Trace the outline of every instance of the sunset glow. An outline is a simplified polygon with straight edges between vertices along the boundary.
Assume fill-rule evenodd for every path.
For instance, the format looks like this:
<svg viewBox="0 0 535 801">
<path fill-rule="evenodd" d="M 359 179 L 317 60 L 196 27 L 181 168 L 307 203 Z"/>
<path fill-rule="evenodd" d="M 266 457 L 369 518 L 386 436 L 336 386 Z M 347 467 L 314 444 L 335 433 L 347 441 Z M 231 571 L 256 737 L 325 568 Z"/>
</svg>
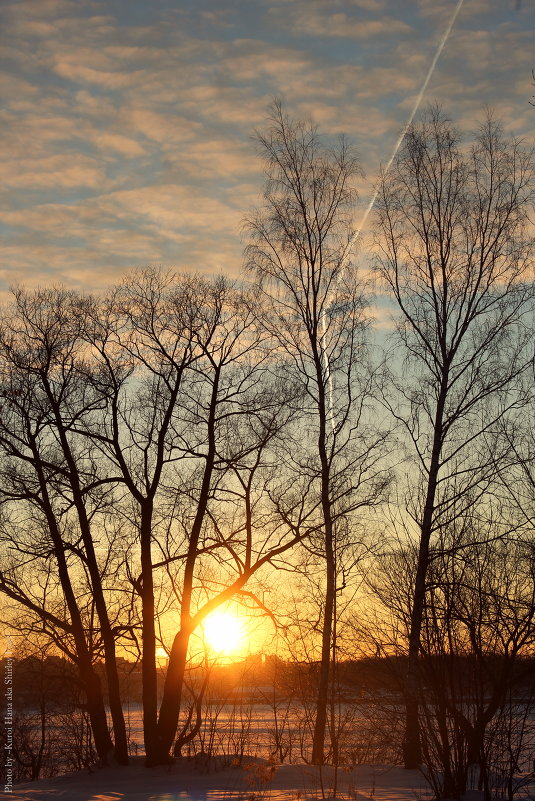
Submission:
<svg viewBox="0 0 535 801">
<path fill-rule="evenodd" d="M 0 780 L 4 798 L 107 798 L 276 801 L 374 800 L 457 799 L 535 801 L 535 459 L 533 343 L 535 339 L 535 0 L 209 0 L 205 2 L 121 0 L 0 0 L 0 27 L 5 44 L 2 74 L 0 300 L 0 672 Z"/>
<path fill-rule="evenodd" d="M 204 632 L 207 643 L 209 647 L 213 652 L 227 656 L 236 653 L 242 647 L 245 637 L 245 632 L 243 623 L 237 616 L 228 611 L 217 611 L 208 616 L 204 624 Z"/>
</svg>

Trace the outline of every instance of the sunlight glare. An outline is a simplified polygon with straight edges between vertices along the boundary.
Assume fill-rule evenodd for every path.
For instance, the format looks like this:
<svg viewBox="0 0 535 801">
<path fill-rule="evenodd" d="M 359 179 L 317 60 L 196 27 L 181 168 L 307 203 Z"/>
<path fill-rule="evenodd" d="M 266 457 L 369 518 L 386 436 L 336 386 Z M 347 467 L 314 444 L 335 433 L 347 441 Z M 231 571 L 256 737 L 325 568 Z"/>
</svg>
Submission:
<svg viewBox="0 0 535 801">
<path fill-rule="evenodd" d="M 227 611 L 216 611 L 209 615 L 204 623 L 204 632 L 208 645 L 212 651 L 226 655 L 234 653 L 239 649 L 245 636 L 245 633 L 242 621 L 238 617 L 232 613 Z"/>
</svg>

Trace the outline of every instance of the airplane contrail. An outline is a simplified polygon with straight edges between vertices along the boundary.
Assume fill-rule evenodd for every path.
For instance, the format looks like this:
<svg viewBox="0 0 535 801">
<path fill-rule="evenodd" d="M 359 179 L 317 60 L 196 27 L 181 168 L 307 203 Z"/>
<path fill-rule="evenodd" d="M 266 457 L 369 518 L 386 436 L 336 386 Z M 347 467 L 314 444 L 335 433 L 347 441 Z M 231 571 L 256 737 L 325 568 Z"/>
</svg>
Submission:
<svg viewBox="0 0 535 801">
<path fill-rule="evenodd" d="M 408 119 L 397 140 L 383 172 L 384 177 L 388 173 L 405 137 L 405 136 L 415 117 L 441 54 L 454 26 L 455 22 L 465 0 L 458 0 L 453 13 L 435 52 L 426 76 L 415 101 Z M 340 261 L 340 271 L 334 286 L 337 285 L 344 272 L 344 264 L 351 249 L 360 235 L 375 204 L 379 191 L 378 186 L 372 196 L 357 228 L 345 248 Z M 334 429 L 334 421 L 332 417 L 332 378 L 328 357 L 324 350 L 329 389 L 331 412 L 331 422 Z M 322 340 L 325 340 L 326 332 L 325 310 L 323 309 L 321 315 Z"/>
<path fill-rule="evenodd" d="M 397 140 L 383 173 L 386 176 L 397 154 L 405 136 L 414 119 L 435 69 L 439 58 L 449 37 L 464 0 L 458 0 L 455 10 L 436 50 L 425 79 L 417 96 L 409 117 L 404 127 Z M 357 239 L 361 232 L 374 205 L 378 195 L 379 190 L 377 187 L 366 209 L 359 225 L 346 250 L 346 253 Z"/>
</svg>

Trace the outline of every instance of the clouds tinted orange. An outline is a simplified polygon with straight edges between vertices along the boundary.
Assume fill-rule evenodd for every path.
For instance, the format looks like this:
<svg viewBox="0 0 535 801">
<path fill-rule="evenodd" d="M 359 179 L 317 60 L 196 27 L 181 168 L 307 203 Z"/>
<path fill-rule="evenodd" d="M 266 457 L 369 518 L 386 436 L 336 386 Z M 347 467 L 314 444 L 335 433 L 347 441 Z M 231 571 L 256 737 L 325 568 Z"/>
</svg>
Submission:
<svg viewBox="0 0 535 801">
<path fill-rule="evenodd" d="M 249 135 L 261 124 L 272 96 L 283 96 L 292 115 L 310 115 L 328 135 L 345 132 L 359 150 L 369 184 L 360 185 L 365 206 L 381 162 L 386 162 L 432 61 L 432 57 L 455 6 L 454 0 L 333 0 L 259 0 L 205 0 L 195 3 L 82 0 L 17 0 L 0 6 L 6 63 L 2 80 L 4 98 L 0 147 L 2 234 L 0 253 L 0 293 L 16 278 L 30 283 L 63 282 L 99 290 L 130 267 L 151 264 L 241 274 L 240 220 L 261 190 L 263 178 Z M 529 106 L 535 14 L 532 4 L 522 3 L 518 11 L 509 0 L 466 0 L 424 98 L 440 102 L 451 116 L 471 125 L 487 103 L 496 107 L 510 131 L 533 138 L 535 111 Z"/>
</svg>

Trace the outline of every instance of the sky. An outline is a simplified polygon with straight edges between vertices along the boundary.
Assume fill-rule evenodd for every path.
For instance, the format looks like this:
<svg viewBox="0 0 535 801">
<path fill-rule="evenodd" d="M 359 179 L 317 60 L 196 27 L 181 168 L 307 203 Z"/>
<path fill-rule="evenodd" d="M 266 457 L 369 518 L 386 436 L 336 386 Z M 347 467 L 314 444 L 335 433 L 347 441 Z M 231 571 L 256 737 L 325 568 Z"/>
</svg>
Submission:
<svg viewBox="0 0 535 801">
<path fill-rule="evenodd" d="M 1 67 L 0 298 L 15 283 L 31 286 L 62 285 L 101 292 L 129 269 L 150 265 L 238 277 L 243 274 L 243 218 L 259 202 L 263 184 L 262 164 L 251 138 L 254 128 L 263 129 L 272 98 L 281 97 L 290 116 L 312 119 L 327 136 L 344 132 L 359 152 L 366 179 L 361 181 L 356 223 L 369 202 L 380 165 L 388 162 L 458 5 L 455 0 L 127 0 L 3 0 L 0 4 Z M 472 129 L 488 105 L 494 108 L 509 133 L 534 140 L 535 110 L 531 105 L 535 8 L 535 0 L 464 0 L 421 103 L 438 102 L 459 125 Z"/>
</svg>

